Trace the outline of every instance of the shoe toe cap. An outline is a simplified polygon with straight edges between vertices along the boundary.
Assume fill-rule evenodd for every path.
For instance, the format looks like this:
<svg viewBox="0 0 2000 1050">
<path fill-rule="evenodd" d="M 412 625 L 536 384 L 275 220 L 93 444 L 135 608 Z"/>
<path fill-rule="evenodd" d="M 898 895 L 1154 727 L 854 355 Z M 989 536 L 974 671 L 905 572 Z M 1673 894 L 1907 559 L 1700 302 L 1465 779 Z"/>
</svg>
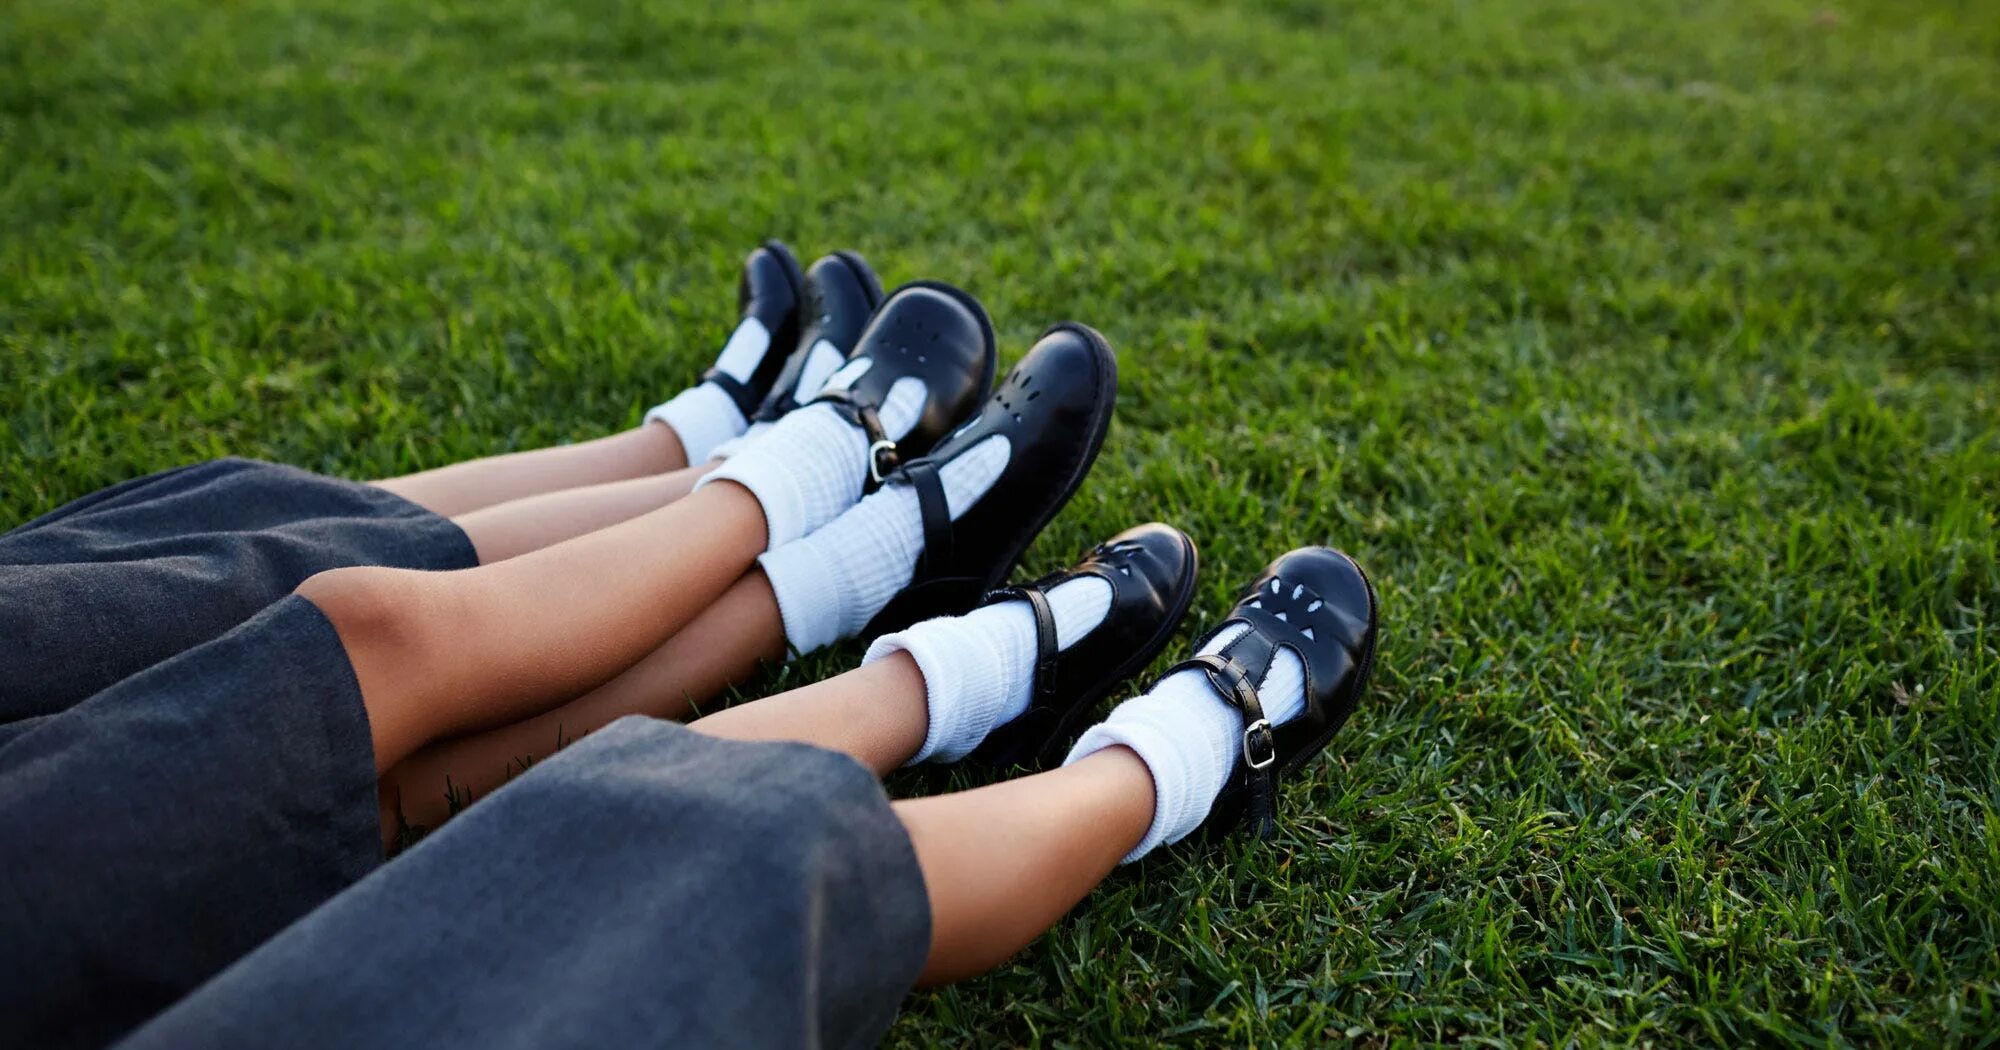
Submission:
<svg viewBox="0 0 2000 1050">
<path fill-rule="evenodd" d="M 940 282 L 918 282 L 899 288 L 873 313 L 856 346 L 854 355 L 871 357 L 876 366 L 900 375 L 921 375 L 937 379 L 949 375 L 964 377 L 963 390 L 930 390 L 931 399 L 949 401 L 949 418 L 961 418 L 984 396 L 991 379 L 996 349 L 991 323 L 984 310 L 968 293 Z"/>
<path fill-rule="evenodd" d="M 1193 586 L 1197 555 L 1193 542 L 1180 530 L 1163 523 L 1154 522 L 1126 529 L 1107 540 L 1097 548 L 1096 557 L 1104 562 L 1108 570 L 1121 573 L 1124 578 L 1136 578 L 1163 604 L 1172 605 L 1172 599 L 1185 589 Z"/>
<path fill-rule="evenodd" d="M 1279 592 L 1287 585 L 1307 587 L 1324 605 L 1315 610 L 1308 601 L 1306 608 L 1338 635 L 1351 651 L 1360 652 L 1375 629 L 1377 620 L 1376 605 L 1370 585 L 1356 562 L 1344 553 L 1329 547 L 1307 547 L 1289 552 L 1274 561 L 1260 578 L 1260 586 L 1269 587 L 1272 581 L 1280 581 Z"/>
</svg>

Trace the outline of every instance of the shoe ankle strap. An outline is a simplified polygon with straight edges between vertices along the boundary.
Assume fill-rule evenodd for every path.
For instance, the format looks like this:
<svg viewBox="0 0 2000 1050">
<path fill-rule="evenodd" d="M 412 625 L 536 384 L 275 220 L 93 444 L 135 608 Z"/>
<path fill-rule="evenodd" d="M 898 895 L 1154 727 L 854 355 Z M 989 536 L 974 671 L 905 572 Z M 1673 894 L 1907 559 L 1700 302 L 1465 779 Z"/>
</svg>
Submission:
<svg viewBox="0 0 2000 1050">
<path fill-rule="evenodd" d="M 875 406 L 859 402 L 852 398 L 848 390 L 823 392 L 815 398 L 813 403 L 827 404 L 844 419 L 861 429 L 869 442 L 867 467 L 868 479 L 864 486 L 864 494 L 876 491 L 890 475 L 898 471 L 902 464 L 896 441 L 887 436 Z"/>
<path fill-rule="evenodd" d="M 1246 815 L 1252 834 L 1258 838 L 1269 838 L 1275 832 L 1275 769 L 1278 757 L 1273 727 L 1266 716 L 1249 670 L 1230 656 L 1226 652 L 1197 655 L 1170 668 L 1169 675 L 1184 669 L 1202 670 L 1225 702 L 1238 709 L 1244 723 L 1241 745 L 1242 763 L 1239 776 L 1248 793 Z"/>
<path fill-rule="evenodd" d="M 731 398 L 745 420 L 749 420 L 759 407 L 759 397 L 751 388 L 731 374 L 719 368 L 709 368 L 701 377 L 702 382 L 714 384 Z"/>
<path fill-rule="evenodd" d="M 1029 605 L 1035 621 L 1037 653 L 1033 687 L 1036 704 L 1052 704 L 1057 683 L 1057 667 L 1060 656 L 1059 642 L 1052 607 L 1038 585 L 1005 587 L 989 592 L 981 604 L 985 605 L 1008 600 L 1023 600 Z"/>
<path fill-rule="evenodd" d="M 919 561 L 919 577 L 932 578 L 944 574 L 952 563 L 954 540 L 949 504 L 937 464 L 927 458 L 920 458 L 902 466 L 897 472 L 897 479 L 909 482 L 916 491 L 924 535 L 924 546 Z"/>
</svg>

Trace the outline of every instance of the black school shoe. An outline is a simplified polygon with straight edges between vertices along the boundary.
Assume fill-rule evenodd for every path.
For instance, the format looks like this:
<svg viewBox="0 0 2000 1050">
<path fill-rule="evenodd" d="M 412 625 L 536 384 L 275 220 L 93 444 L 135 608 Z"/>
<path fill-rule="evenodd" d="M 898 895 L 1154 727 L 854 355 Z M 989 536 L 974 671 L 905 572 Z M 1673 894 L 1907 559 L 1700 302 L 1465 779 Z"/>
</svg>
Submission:
<svg viewBox="0 0 2000 1050">
<path fill-rule="evenodd" d="M 818 260 L 803 275 L 804 296 L 799 311 L 799 329 L 793 350 L 777 374 L 761 404 L 748 417 L 751 423 L 775 421 L 798 406 L 798 384 L 813 350 L 823 339 L 844 361 L 856 347 L 864 327 L 886 296 L 878 278 L 860 254 L 841 250 Z"/>
<path fill-rule="evenodd" d="M 1202 827 L 1211 835 L 1244 822 L 1256 838 L 1267 838 L 1273 833 L 1276 786 L 1320 752 L 1353 711 L 1367 685 L 1375 658 L 1378 621 L 1377 596 L 1359 566 L 1347 554 L 1325 547 L 1308 547 L 1289 552 L 1276 560 L 1249 586 L 1229 616 L 1195 646 L 1198 650 L 1230 625 L 1247 624 L 1248 630 L 1216 653 L 1194 657 L 1171 668 L 1168 674 L 1191 668 L 1203 671 L 1224 700 L 1243 715 L 1242 758 Z M 1261 682 L 1279 648 L 1291 649 L 1303 663 L 1305 709 L 1299 716 L 1274 727 L 1267 721 L 1254 683 Z"/>
<path fill-rule="evenodd" d="M 1116 361 L 1103 336 L 1087 326 L 1069 321 L 1048 329 L 971 421 L 954 432 L 926 457 L 908 463 L 885 479 L 887 483 L 914 487 L 923 519 L 924 547 L 912 580 L 867 626 L 868 637 L 898 630 L 920 620 L 965 612 L 1005 579 L 1025 548 L 1071 497 L 1094 463 L 1110 423 L 1116 396 Z M 956 521 L 951 520 L 939 470 L 943 464 L 997 434 L 1007 437 L 1010 459 L 996 482 Z"/>
<path fill-rule="evenodd" d="M 903 462 L 924 455 L 973 412 L 990 387 L 997 367 L 997 347 L 991 321 L 982 305 L 968 293 L 942 282 L 918 281 L 898 287 L 877 309 L 862 332 L 848 361 L 872 360 L 870 368 L 842 389 L 821 391 L 809 404 L 827 404 L 864 431 L 869 440 L 869 492 Z M 887 438 L 877 414 L 897 379 L 913 376 L 924 381 L 927 395 L 916 425 L 898 440 Z"/>
<path fill-rule="evenodd" d="M 756 318 L 770 334 L 770 342 L 747 383 L 713 366 L 700 379 L 716 386 L 729 396 L 746 419 L 757 410 L 795 350 L 801 329 L 801 309 L 805 295 L 805 277 L 791 249 L 778 240 L 768 240 L 747 255 L 738 289 L 740 319 Z"/>
<path fill-rule="evenodd" d="M 1175 633 L 1195 593 L 1199 559 L 1194 542 L 1179 530 L 1165 524 L 1153 523 L 1128 529 L 1088 552 L 1078 564 L 1026 585 L 993 591 L 984 602 L 1025 601 L 1032 607 L 1036 622 L 1037 650 L 1032 703 L 1021 716 L 995 729 L 969 759 L 996 766 L 1046 766 L 1059 759 L 1075 735 L 1076 725 L 1111 690 L 1151 662 Z M 1055 622 L 1045 594 L 1055 586 L 1086 575 L 1105 579 L 1113 590 L 1106 619 L 1066 650 L 1058 650 Z"/>
</svg>

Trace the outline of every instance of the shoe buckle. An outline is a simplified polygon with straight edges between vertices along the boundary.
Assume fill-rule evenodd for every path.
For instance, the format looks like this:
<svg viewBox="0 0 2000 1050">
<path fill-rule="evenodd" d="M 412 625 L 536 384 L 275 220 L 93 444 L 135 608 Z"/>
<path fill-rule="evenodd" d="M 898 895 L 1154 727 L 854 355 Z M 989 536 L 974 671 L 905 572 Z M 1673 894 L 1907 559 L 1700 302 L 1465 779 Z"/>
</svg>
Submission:
<svg viewBox="0 0 2000 1050">
<path fill-rule="evenodd" d="M 1243 757 L 1248 768 L 1252 770 L 1262 770 L 1275 763 L 1277 756 L 1272 726 L 1267 719 L 1259 718 L 1244 729 L 1242 744 Z"/>
<path fill-rule="evenodd" d="M 868 449 L 868 469 L 871 482 L 878 486 L 884 482 L 886 475 L 894 470 L 897 465 L 896 457 L 897 446 L 895 442 L 885 438 L 874 442 Z M 886 467 L 884 463 L 885 454 L 888 458 Z"/>
</svg>

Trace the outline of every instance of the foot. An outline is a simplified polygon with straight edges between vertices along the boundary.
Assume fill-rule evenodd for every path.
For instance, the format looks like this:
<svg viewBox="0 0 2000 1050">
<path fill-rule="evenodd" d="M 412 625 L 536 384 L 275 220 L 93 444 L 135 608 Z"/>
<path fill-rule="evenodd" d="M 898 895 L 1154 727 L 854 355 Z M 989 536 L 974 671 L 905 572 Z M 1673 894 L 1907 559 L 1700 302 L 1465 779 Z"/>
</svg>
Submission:
<svg viewBox="0 0 2000 1050">
<path fill-rule="evenodd" d="M 922 458 L 889 475 L 884 485 L 823 529 L 763 556 L 762 567 L 776 594 L 790 645 L 801 654 L 864 632 L 879 634 L 925 618 L 966 612 L 1005 578 L 1023 549 L 1074 493 L 1099 451 L 1115 400 L 1115 362 L 1100 336 L 1078 325 L 1057 327 L 1035 345 L 979 415 Z"/>
<path fill-rule="evenodd" d="M 1161 844 L 1179 840 L 1205 824 L 1220 830 L 1244 823 L 1259 838 L 1272 834 L 1277 785 L 1319 754 L 1353 710 L 1366 687 L 1374 660 L 1378 621 L 1377 597 L 1353 559 L 1329 548 L 1309 546 L 1282 556 L 1252 583 L 1229 616 L 1202 641 L 1195 656 L 1172 670 L 1146 694 L 1118 706 L 1106 721 L 1088 730 L 1069 753 L 1068 763 L 1109 746 L 1128 746 L 1146 762 L 1155 782 L 1155 815 L 1148 834 L 1126 859 L 1133 860 Z"/>
<path fill-rule="evenodd" d="M 1087 554 L 1077 565 L 1025 586 L 995 592 L 991 602 L 962 616 L 933 619 L 875 640 L 863 663 L 908 651 L 924 676 L 929 717 L 926 740 L 911 762 L 956 760 L 978 749 L 983 760 L 1003 764 L 1041 761 L 1081 714 L 1156 654 L 1175 630 L 1194 591 L 1195 553 L 1191 540 L 1167 525 L 1152 524 L 1125 531 Z"/>
<path fill-rule="evenodd" d="M 922 513 L 923 549 L 910 583 L 868 625 L 864 633 L 880 633 L 935 616 L 963 613 L 1006 578 L 1027 546 L 1070 499 L 1093 466 L 1112 420 L 1117 388 L 1116 360 L 1104 338 L 1090 327 L 1070 321 L 1050 329 L 1022 359 L 972 422 L 951 435 L 932 455 L 899 471 L 891 483 L 913 490 Z M 978 499 L 962 510 L 949 507 L 941 480 L 942 469 L 961 456 L 997 444 L 1008 448 L 1007 468 Z"/>
<path fill-rule="evenodd" d="M 665 423 L 676 431 L 690 464 L 707 462 L 716 447 L 742 433 L 772 387 L 799 340 L 805 281 L 795 257 L 785 244 L 772 239 L 752 251 L 746 259 L 738 290 L 739 323 L 714 363 L 697 385 L 648 411 L 645 421 Z"/>
<path fill-rule="evenodd" d="M 885 296 L 878 279 L 861 255 L 851 251 L 840 251 L 817 260 L 805 273 L 800 329 L 796 347 L 751 418 L 747 431 L 713 450 L 712 458 L 725 458 L 769 429 L 779 419 L 820 392 L 828 378 L 844 364 L 855 347 L 866 324 Z"/>
<path fill-rule="evenodd" d="M 877 277 L 859 252 L 840 251 L 818 259 L 804 276 L 804 296 L 797 347 L 752 418 L 752 424 L 773 422 L 819 393 L 828 380 L 857 347 L 867 324 L 886 296 Z"/>
<path fill-rule="evenodd" d="M 981 306 L 968 294 L 938 282 L 921 282 L 898 289 L 877 310 L 862 333 L 851 358 L 832 375 L 812 402 L 783 416 L 770 430 L 745 446 L 697 486 L 728 480 L 751 490 L 764 510 L 770 548 L 780 546 L 818 529 L 847 509 L 905 455 L 922 455 L 974 411 L 990 384 L 997 357 L 990 322 Z"/>
<path fill-rule="evenodd" d="M 1050 765 L 1074 739 L 1076 723 L 1113 689 L 1152 662 L 1176 631 L 1196 590 L 1198 559 L 1195 544 L 1185 533 L 1168 525 L 1154 523 L 1123 531 L 1089 552 L 1077 565 L 1028 584 L 994 591 L 987 602 L 1024 602 L 1035 615 L 1037 653 L 1033 677 L 1033 698 L 1023 713 L 993 730 L 971 757 L 995 766 Z M 1106 619 L 1077 644 L 1060 648 L 1048 596 L 1071 581 L 1098 578 L 1111 586 L 1111 598 Z"/>
<path fill-rule="evenodd" d="M 991 322 L 982 306 L 968 294 L 943 282 L 920 281 L 901 286 L 869 321 L 849 361 L 830 378 L 810 404 L 828 407 L 862 429 L 870 440 L 867 465 L 870 491 L 903 462 L 923 456 L 967 418 L 990 389 L 997 366 L 997 350 Z M 912 425 L 892 434 L 879 416 L 897 384 L 909 378 L 921 381 L 927 394 Z"/>
</svg>

